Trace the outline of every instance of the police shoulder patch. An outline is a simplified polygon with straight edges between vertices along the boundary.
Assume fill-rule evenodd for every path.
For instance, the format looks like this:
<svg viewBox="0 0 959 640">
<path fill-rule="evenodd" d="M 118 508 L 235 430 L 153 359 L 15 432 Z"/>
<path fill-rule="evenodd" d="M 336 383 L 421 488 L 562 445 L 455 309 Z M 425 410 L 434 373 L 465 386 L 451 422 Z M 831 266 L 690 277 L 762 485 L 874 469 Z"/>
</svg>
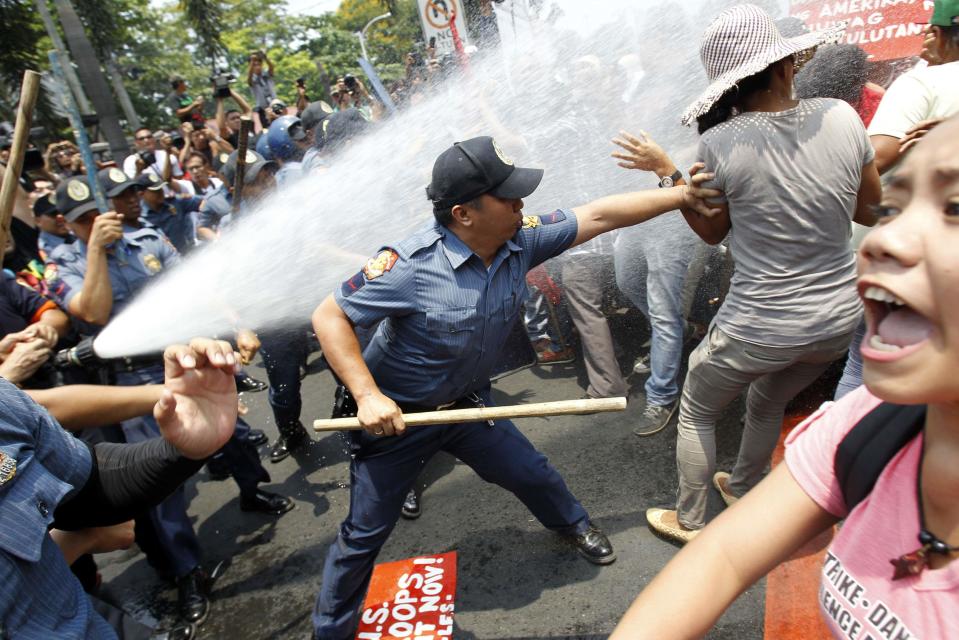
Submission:
<svg viewBox="0 0 959 640">
<path fill-rule="evenodd" d="M 524 229 L 531 229 L 540 226 L 540 220 L 538 216 L 523 216 L 523 225 L 522 225 Z"/>
<path fill-rule="evenodd" d="M 16 473 L 17 467 L 17 463 L 16 459 L 0 451 L 0 488 L 9 481 L 13 479 Z"/>
<path fill-rule="evenodd" d="M 372 258 L 368 260 L 362 271 L 363 274 L 367 280 L 373 280 L 383 275 L 391 270 L 399 259 L 399 254 L 394 250 L 390 248 L 385 248 Z"/>
<path fill-rule="evenodd" d="M 547 225 L 562 222 L 566 220 L 566 214 L 561 210 L 557 210 L 549 214 L 539 216 L 540 224 Z"/>
</svg>

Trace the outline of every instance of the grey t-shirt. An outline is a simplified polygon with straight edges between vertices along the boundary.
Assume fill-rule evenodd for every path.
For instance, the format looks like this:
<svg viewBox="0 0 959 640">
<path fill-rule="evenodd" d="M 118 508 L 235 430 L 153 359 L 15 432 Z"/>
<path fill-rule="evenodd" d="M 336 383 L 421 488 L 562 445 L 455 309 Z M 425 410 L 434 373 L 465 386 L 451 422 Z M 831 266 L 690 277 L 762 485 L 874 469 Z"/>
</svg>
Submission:
<svg viewBox="0 0 959 640">
<path fill-rule="evenodd" d="M 863 167 L 874 159 L 874 152 L 858 114 L 850 105 L 836 99 L 802 100 L 796 108 L 776 113 L 743 113 L 707 131 L 700 140 L 699 157 L 716 176 L 715 185 L 726 193 L 732 226 L 730 245 L 735 265 L 730 291 L 714 322 L 729 335 L 748 342 L 773 346 L 802 346 L 854 330 L 862 308 L 855 287 L 855 258 L 849 243 Z"/>
</svg>

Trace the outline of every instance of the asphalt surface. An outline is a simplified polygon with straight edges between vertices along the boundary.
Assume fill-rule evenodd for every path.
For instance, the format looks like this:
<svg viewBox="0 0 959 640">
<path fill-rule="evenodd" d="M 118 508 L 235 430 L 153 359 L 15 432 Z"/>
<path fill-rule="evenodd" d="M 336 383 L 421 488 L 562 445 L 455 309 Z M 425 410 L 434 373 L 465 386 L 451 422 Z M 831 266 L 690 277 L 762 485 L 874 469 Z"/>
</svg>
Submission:
<svg viewBox="0 0 959 640">
<path fill-rule="evenodd" d="M 480 479 L 466 466 L 443 454 L 432 460 L 421 478 L 423 516 L 417 521 L 400 521 L 378 559 L 382 562 L 454 550 L 458 552 L 455 638 L 600 638 L 608 635 L 631 601 L 676 552 L 677 547 L 652 535 L 643 516 L 649 506 L 673 506 L 676 477 L 674 455 L 675 423 L 658 435 L 641 439 L 631 435 L 631 426 L 643 408 L 643 377 L 633 376 L 629 408 L 622 414 L 523 419 L 516 424 L 549 457 L 596 522 L 609 534 L 619 558 L 614 565 L 599 568 L 586 562 L 551 532 L 542 528 L 513 495 Z M 307 450 L 276 465 L 265 462 L 274 482 L 264 488 L 293 497 L 297 508 L 279 518 L 240 512 L 237 488 L 232 480 L 213 482 L 202 472 L 189 482 L 190 511 L 209 567 L 222 560 L 230 564 L 214 588 L 212 610 L 198 637 L 236 640 L 309 638 L 309 614 L 319 585 L 325 553 L 349 507 L 348 453 L 340 434 L 317 437 Z M 98 557 L 108 595 L 139 617 L 170 621 L 175 613 L 176 589 L 160 581 L 136 549 Z M 576 399 L 585 391 L 585 374 L 581 363 L 526 369 L 494 383 L 497 404 Z M 735 602 L 708 637 L 741 640 L 762 639 L 765 585 L 760 582 Z M 334 382 L 318 353 L 313 355 L 303 389 L 303 421 L 329 416 Z M 718 463 L 728 469 L 734 461 L 741 431 L 742 404 L 731 406 L 718 430 Z M 641 330 L 630 331 L 626 318 L 614 319 L 614 334 L 621 343 L 620 363 L 627 369 L 640 350 Z M 265 393 L 243 394 L 251 424 L 277 436 Z M 711 510 L 718 513 L 721 503 L 718 495 L 711 495 Z M 259 365 L 248 370 L 257 378 L 267 378 Z"/>
</svg>

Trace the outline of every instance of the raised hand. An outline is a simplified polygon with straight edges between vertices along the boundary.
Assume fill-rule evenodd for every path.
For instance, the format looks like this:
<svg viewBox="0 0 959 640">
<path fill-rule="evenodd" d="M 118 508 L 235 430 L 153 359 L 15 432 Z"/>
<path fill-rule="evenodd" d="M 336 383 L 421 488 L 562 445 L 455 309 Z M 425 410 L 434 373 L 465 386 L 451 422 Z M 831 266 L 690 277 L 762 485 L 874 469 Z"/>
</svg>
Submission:
<svg viewBox="0 0 959 640">
<path fill-rule="evenodd" d="M 611 141 L 627 153 L 615 152 L 610 155 L 620 160 L 618 166 L 628 169 L 654 172 L 660 175 L 671 175 L 675 170 L 674 166 L 666 152 L 643 130 L 638 137 L 624 131 L 620 131 L 620 138 L 615 138 Z"/>
<path fill-rule="evenodd" d="M 162 435 L 186 457 L 199 460 L 209 457 L 223 446 L 233 433 L 237 417 L 237 395 L 234 377 L 237 368 L 238 358 L 229 342 L 198 338 L 191 341 L 189 346 L 175 345 L 167 348 L 164 354 L 165 374 L 165 388 L 153 411 Z"/>
</svg>

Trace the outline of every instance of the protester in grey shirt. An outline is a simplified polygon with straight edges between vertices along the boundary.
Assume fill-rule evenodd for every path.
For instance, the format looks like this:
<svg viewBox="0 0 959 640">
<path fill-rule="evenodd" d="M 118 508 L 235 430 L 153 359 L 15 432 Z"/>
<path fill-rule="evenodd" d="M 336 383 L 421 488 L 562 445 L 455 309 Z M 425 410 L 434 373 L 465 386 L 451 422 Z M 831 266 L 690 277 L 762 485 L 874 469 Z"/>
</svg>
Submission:
<svg viewBox="0 0 959 640">
<path fill-rule="evenodd" d="M 677 447 L 679 478 L 677 510 L 651 509 L 646 512 L 651 526 L 662 534 L 685 543 L 703 527 L 710 477 L 728 505 L 758 483 L 764 474 L 779 436 L 786 403 L 845 353 L 859 318 L 860 305 L 855 288 L 855 259 L 849 248 L 850 220 L 871 226 L 881 190 L 872 147 L 855 109 L 834 99 L 793 100 L 793 80 L 797 61 L 812 48 L 840 35 L 841 28 L 784 39 L 769 16 L 753 4 L 729 8 L 706 30 L 701 47 L 703 62 L 712 84 L 684 115 L 684 124 L 696 118 L 701 135 L 699 158 L 715 175 L 714 185 L 725 193 L 716 216 L 706 217 L 684 211 L 687 222 L 707 243 L 720 243 L 733 228 L 730 245 L 736 268 L 729 293 L 706 338 L 691 355 L 680 407 Z M 731 474 L 715 473 L 715 425 L 726 406 L 748 387 L 747 416 L 739 456 Z"/>
</svg>

